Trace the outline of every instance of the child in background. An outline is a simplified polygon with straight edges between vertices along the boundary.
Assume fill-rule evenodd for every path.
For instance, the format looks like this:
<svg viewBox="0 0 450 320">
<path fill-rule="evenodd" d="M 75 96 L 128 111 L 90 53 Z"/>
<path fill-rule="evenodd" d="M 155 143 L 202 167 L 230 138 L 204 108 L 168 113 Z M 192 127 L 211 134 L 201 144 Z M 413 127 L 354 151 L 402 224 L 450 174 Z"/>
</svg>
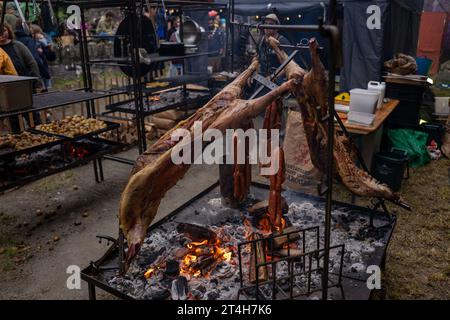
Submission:
<svg viewBox="0 0 450 320">
<path fill-rule="evenodd" d="M 53 49 L 52 45 L 48 42 L 48 38 L 45 35 L 40 27 L 36 25 L 32 25 L 31 30 L 34 38 L 36 42 L 36 49 L 39 55 L 41 61 L 40 65 L 40 69 L 41 77 L 44 87 L 44 91 L 47 91 L 52 88 L 51 74 L 50 73 L 48 62 L 54 62 L 56 59 L 56 54 Z"/>
</svg>

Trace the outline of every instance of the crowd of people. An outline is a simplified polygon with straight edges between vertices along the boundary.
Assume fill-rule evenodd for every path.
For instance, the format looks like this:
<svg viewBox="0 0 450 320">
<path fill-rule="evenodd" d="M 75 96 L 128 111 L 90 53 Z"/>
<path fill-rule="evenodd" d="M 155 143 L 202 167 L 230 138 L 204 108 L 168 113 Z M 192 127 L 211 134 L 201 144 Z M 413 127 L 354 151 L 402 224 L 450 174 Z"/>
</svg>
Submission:
<svg viewBox="0 0 450 320">
<path fill-rule="evenodd" d="M 57 58 L 51 37 L 47 34 L 37 25 L 22 21 L 21 17 L 14 3 L 7 3 L 4 24 L 0 32 L 0 74 L 38 77 L 41 81 L 36 81 L 36 92 L 48 91 L 52 85 L 48 62 L 54 62 Z M 221 59 L 224 47 L 226 27 L 225 19 L 221 18 L 218 12 L 213 10 L 208 13 L 207 37 L 208 51 L 212 52 L 209 57 L 209 66 L 214 71 L 219 71 L 221 67 Z M 159 41 L 183 42 L 180 36 L 180 16 L 164 13 L 163 8 L 151 7 L 145 9 L 144 15 L 152 21 Z M 96 41 L 113 42 L 113 37 L 119 24 L 120 18 L 112 11 L 108 11 L 99 16 L 94 16 L 84 27 L 90 36 L 96 36 Z M 78 36 L 73 33 L 74 38 Z"/>
<path fill-rule="evenodd" d="M 0 74 L 5 75 L 13 75 L 35 77 L 39 79 L 35 84 L 35 91 L 38 92 L 48 91 L 51 87 L 51 77 L 49 69 L 49 62 L 56 61 L 56 54 L 49 38 L 38 25 L 25 22 L 21 19 L 14 3 L 8 3 L 6 9 L 5 20 L 3 26 L 0 26 Z"/>
</svg>

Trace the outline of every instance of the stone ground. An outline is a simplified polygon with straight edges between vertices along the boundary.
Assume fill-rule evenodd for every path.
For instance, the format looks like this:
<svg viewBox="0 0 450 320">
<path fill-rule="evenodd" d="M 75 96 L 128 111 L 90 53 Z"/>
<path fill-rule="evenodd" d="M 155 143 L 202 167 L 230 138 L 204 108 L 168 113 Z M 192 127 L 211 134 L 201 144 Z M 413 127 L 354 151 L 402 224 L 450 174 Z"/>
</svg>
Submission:
<svg viewBox="0 0 450 320">
<path fill-rule="evenodd" d="M 5 193 L 0 199 L 0 247 L 2 251 L 0 255 L 0 299 L 88 299 L 87 284 L 82 281 L 81 290 L 68 290 L 66 286 L 67 276 L 66 271 L 68 266 L 77 265 L 84 269 L 90 261 L 99 259 L 106 250 L 106 244 L 99 244 L 95 237 L 100 234 L 117 237 L 118 229 L 118 209 L 121 192 L 125 186 L 131 167 L 109 161 L 104 161 L 105 182 L 100 184 L 95 183 L 92 165 L 85 166 L 64 173 L 58 174 L 16 190 Z M 218 168 L 214 166 L 195 166 L 190 171 L 186 178 L 171 190 L 162 204 L 157 220 L 176 208 L 217 181 L 218 177 Z M 128 151 L 122 156 L 132 159 L 136 158 L 136 151 Z M 110 298 L 106 293 L 102 298 Z"/>
</svg>

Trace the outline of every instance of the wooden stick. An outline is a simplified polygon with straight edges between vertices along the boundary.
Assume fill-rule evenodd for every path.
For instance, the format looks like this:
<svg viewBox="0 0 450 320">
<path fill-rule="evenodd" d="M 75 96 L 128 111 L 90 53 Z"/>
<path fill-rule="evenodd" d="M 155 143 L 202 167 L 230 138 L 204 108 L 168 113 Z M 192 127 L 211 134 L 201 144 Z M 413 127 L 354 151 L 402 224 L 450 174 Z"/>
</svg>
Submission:
<svg viewBox="0 0 450 320">
<path fill-rule="evenodd" d="M 255 283 L 257 278 L 256 264 L 262 264 L 266 262 L 266 256 L 264 248 L 263 241 L 259 241 L 250 244 L 251 246 L 250 266 L 249 269 L 249 279 L 251 283 Z M 268 271 L 267 266 L 263 266 L 258 268 L 258 279 L 260 282 L 268 280 Z M 264 239 L 261 235 L 257 233 L 253 233 L 250 237 L 251 242 L 252 241 Z"/>
</svg>

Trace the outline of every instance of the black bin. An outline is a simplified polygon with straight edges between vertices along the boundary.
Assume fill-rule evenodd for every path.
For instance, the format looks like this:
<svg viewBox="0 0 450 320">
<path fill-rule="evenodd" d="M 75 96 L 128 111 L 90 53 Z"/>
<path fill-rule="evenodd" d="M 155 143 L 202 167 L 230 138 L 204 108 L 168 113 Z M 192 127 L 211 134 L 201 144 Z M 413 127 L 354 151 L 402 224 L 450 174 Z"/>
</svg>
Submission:
<svg viewBox="0 0 450 320">
<path fill-rule="evenodd" d="M 415 127 L 419 126 L 420 118 L 420 109 L 422 104 L 425 87 L 421 85 L 412 85 L 393 83 L 387 83 L 386 92 L 386 97 L 399 100 L 400 102 L 396 109 L 391 114 L 385 123 L 390 127 Z"/>
<path fill-rule="evenodd" d="M 438 144 L 439 148 L 442 146 L 443 142 L 443 137 L 445 133 L 445 127 L 443 124 L 437 123 L 425 123 L 421 125 L 421 130 L 424 132 L 428 133 L 429 137 L 426 145 L 430 145 L 431 141 L 433 140 Z"/>
<path fill-rule="evenodd" d="M 403 179 L 409 178 L 409 172 L 408 165 L 409 159 L 407 151 L 397 150 L 394 149 L 389 152 L 381 152 L 375 155 L 374 158 L 372 172 L 373 176 L 379 181 L 387 185 L 394 191 L 400 191 Z M 405 172 L 407 173 L 405 178 Z"/>
</svg>

